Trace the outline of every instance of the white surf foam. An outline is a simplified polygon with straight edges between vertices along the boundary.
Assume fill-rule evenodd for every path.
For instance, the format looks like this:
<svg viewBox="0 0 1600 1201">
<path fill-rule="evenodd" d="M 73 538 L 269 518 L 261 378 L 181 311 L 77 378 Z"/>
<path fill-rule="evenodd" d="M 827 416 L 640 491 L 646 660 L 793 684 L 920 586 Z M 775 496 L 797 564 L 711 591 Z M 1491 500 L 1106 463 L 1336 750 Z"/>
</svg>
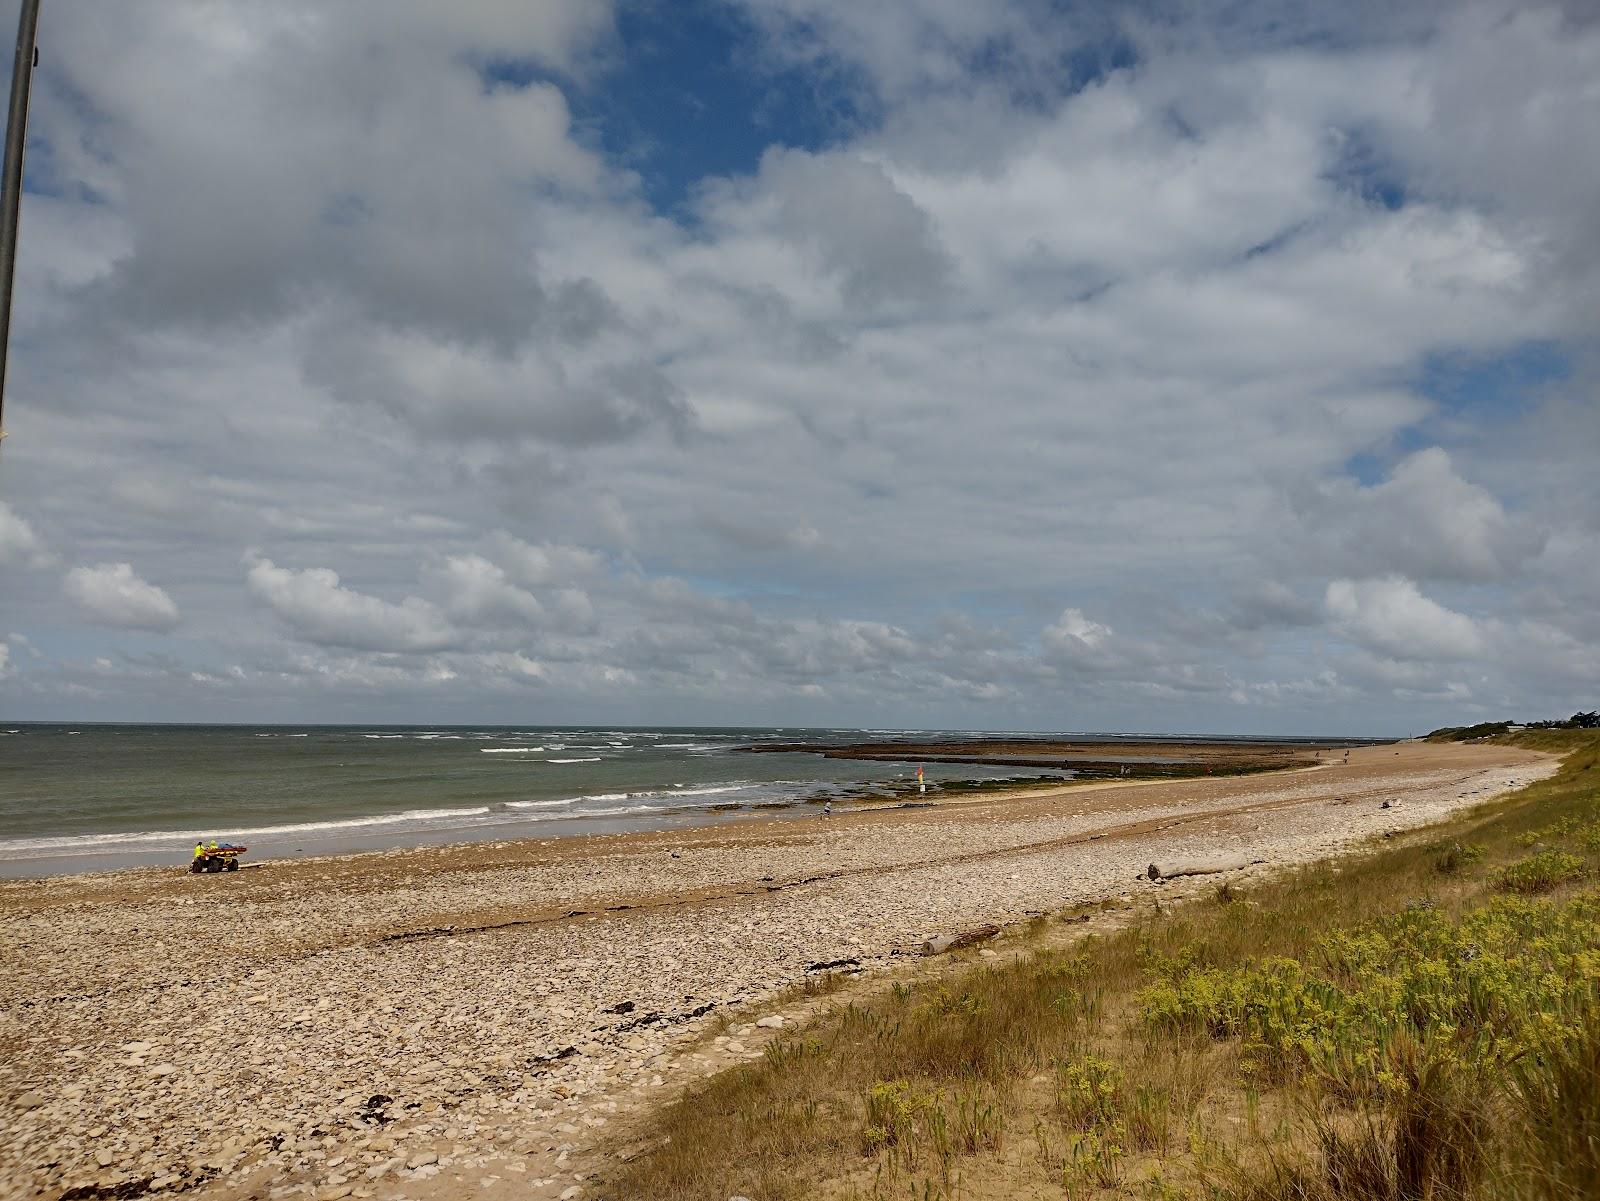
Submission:
<svg viewBox="0 0 1600 1201">
<path fill-rule="evenodd" d="M 153 844 L 174 843 L 184 847 L 198 838 L 223 837 L 215 828 L 113 833 L 0 840 L 0 858 L 11 859 L 117 851 L 121 848 L 133 850 Z M 398 825 L 442 824 L 458 820 L 489 815 L 489 806 L 455 809 L 423 809 L 343 819 L 230 829 L 225 834 L 229 841 L 241 841 L 268 836 L 310 834 L 339 830 Z"/>
</svg>

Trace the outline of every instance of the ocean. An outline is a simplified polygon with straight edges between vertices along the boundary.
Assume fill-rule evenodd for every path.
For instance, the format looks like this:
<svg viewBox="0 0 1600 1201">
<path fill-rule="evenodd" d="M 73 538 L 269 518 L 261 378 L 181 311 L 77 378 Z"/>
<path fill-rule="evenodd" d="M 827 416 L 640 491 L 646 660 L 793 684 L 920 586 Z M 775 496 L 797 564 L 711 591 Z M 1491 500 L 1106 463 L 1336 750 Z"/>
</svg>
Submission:
<svg viewBox="0 0 1600 1201">
<path fill-rule="evenodd" d="M 768 742 L 831 744 L 892 739 L 901 732 L 857 730 L 549 727 L 229 726 L 11 723 L 0 727 L 0 876 L 32 876 L 155 864 L 185 865 L 195 839 L 241 842 L 251 847 L 246 860 L 440 843 L 557 836 L 691 825 L 757 812 L 773 816 L 812 814 L 823 800 L 869 797 L 911 787 L 913 764 L 829 759 L 803 752 L 749 754 L 740 749 Z M 975 765 L 927 764 L 926 779 L 935 795 L 941 784 L 1072 773 Z M 902 733 L 909 740 L 939 736 L 925 731 Z"/>
</svg>

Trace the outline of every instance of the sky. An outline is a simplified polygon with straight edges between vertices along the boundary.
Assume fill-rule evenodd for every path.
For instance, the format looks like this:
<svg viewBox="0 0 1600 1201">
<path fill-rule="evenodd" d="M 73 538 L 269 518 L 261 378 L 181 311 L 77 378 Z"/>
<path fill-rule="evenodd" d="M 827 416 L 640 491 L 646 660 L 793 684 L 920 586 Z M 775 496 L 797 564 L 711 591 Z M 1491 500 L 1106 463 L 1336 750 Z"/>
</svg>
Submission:
<svg viewBox="0 0 1600 1201">
<path fill-rule="evenodd" d="M 0 476 L 0 720 L 700 724 L 1402 735 L 1481 719 L 1562 717 L 1600 701 L 1600 9 L 1590 0 L 1100 1 L 1032 0 L 344 0 L 45 0 L 34 86 Z"/>
</svg>

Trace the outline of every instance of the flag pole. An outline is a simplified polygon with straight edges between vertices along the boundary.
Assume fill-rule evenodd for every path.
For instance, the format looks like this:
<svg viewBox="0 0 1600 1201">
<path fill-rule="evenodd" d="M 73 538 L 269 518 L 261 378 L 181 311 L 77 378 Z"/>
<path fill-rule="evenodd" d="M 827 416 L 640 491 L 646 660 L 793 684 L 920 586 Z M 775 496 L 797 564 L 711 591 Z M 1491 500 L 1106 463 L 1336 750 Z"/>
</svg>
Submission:
<svg viewBox="0 0 1600 1201">
<path fill-rule="evenodd" d="M 0 439 L 4 438 L 4 396 L 8 370 L 10 326 L 23 170 L 32 73 L 37 60 L 36 39 L 40 0 L 22 0 L 12 81 L 0 192 Z"/>
</svg>

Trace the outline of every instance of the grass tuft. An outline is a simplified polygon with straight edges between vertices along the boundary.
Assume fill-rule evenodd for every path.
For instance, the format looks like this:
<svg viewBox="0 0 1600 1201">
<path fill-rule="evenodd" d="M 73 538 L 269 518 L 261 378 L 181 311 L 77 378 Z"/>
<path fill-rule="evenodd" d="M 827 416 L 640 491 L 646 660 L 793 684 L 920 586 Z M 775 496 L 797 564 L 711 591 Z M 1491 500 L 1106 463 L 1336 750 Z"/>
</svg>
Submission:
<svg viewBox="0 0 1600 1201">
<path fill-rule="evenodd" d="M 1587 1196 L 1600 1175 L 1600 890 L 1589 884 L 1600 855 L 1600 735 L 1540 731 L 1541 744 L 1567 753 L 1557 776 L 1455 820 L 1431 841 L 1399 839 L 1366 856 L 1310 866 L 1253 886 L 1249 905 L 1231 894 L 1136 919 L 1122 932 L 1052 947 L 1071 927 L 1033 923 L 1033 953 L 998 966 L 975 966 L 935 984 L 901 985 L 830 1011 L 774 1043 L 762 1061 L 717 1076 L 659 1116 L 651 1153 L 622 1167 L 611 1192 L 666 1201 L 721 1201 L 739 1195 L 782 1201 L 825 1196 L 954 1198 L 980 1178 L 985 1195 L 1205 1197 L 1212 1201 L 1469 1201 L 1501 1197 L 1540 1201 Z"/>
</svg>

